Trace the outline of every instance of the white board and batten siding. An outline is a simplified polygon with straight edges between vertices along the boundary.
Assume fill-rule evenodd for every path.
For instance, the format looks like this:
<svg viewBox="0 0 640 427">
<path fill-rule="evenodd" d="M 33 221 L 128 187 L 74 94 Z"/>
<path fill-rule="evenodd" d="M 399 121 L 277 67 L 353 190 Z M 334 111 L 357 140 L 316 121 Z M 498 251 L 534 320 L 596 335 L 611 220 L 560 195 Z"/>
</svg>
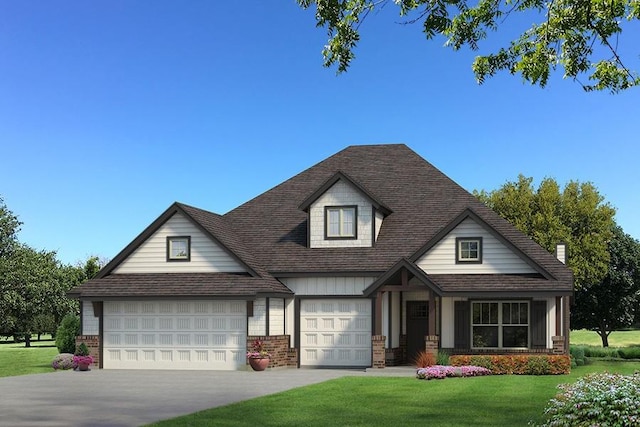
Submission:
<svg viewBox="0 0 640 427">
<path fill-rule="evenodd" d="M 104 353 L 103 364 L 105 369 L 174 369 L 229 370 L 241 369 L 245 365 L 246 339 L 246 301 L 105 301 L 103 310 L 104 314 Z"/>
<path fill-rule="evenodd" d="M 371 367 L 371 330 L 372 326 L 371 305 L 371 299 L 302 299 L 300 305 L 300 366 L 319 367 Z"/>
<path fill-rule="evenodd" d="M 467 218 L 435 245 L 415 263 L 428 274 L 520 274 L 535 273 L 536 271 L 519 256 L 502 243 L 483 227 L 471 219 Z M 482 237 L 482 264 L 468 263 L 456 263 L 456 241 L 458 237 L 466 238 Z"/>
<path fill-rule="evenodd" d="M 246 272 L 245 268 L 233 257 L 180 213 L 176 213 L 168 220 L 152 235 L 137 248 L 114 270 L 112 274 L 139 273 L 217 272 L 232 273 Z M 167 262 L 167 239 L 171 236 L 191 236 L 191 256 L 189 262 Z"/>
<path fill-rule="evenodd" d="M 301 277 L 281 278 L 280 281 L 298 296 L 311 295 L 318 296 L 356 295 L 361 296 L 364 290 L 376 280 L 375 276 L 338 276 L 334 277 Z"/>
</svg>

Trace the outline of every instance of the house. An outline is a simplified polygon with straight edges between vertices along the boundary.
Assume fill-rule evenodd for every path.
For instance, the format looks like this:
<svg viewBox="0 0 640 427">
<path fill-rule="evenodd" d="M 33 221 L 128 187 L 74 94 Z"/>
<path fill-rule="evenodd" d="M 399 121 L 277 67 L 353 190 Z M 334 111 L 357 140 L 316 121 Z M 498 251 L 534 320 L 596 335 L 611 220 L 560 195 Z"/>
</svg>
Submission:
<svg viewBox="0 0 640 427">
<path fill-rule="evenodd" d="M 350 146 L 227 213 L 220 215 L 175 202 L 93 278 L 70 292 L 81 301 L 81 341 L 88 343 L 102 368 L 151 369 L 244 369 L 248 343 L 259 336 L 273 354 L 271 366 L 324 367 L 379 367 L 407 363 L 421 350 L 461 353 L 567 353 L 569 329 L 569 300 L 573 291 L 573 273 L 564 265 L 565 247 L 560 244 L 554 257 L 405 145 Z"/>
</svg>

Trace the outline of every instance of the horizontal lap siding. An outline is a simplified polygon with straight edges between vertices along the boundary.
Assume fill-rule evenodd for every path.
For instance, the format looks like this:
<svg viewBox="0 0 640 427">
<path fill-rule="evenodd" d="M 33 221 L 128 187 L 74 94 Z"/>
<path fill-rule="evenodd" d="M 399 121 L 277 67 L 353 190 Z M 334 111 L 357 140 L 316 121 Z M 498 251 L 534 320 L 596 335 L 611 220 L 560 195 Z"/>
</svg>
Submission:
<svg viewBox="0 0 640 427">
<path fill-rule="evenodd" d="M 175 214 L 115 269 L 114 273 L 160 273 L 183 272 L 225 272 L 229 273 L 246 272 L 244 267 L 186 218 L 180 214 Z M 187 262 L 166 262 L 167 236 L 191 236 L 191 260 Z"/>
<path fill-rule="evenodd" d="M 533 268 L 481 226 L 470 219 L 466 219 L 417 261 L 417 265 L 429 274 L 523 274 L 536 272 Z M 456 237 L 482 237 L 482 264 L 456 264 Z"/>
</svg>

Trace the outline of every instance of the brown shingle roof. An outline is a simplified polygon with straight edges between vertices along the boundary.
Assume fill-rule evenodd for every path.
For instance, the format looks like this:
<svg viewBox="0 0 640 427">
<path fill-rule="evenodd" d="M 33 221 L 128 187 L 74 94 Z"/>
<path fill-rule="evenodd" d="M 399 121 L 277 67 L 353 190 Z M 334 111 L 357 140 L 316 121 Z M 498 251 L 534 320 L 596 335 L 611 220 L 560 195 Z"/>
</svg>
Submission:
<svg viewBox="0 0 640 427">
<path fill-rule="evenodd" d="M 173 297 L 177 296 L 192 297 L 226 297 L 233 298 L 254 297 L 258 294 L 266 295 L 291 294 L 291 291 L 278 281 L 272 278 L 262 278 L 243 275 L 223 273 L 160 273 L 156 274 L 112 274 L 100 279 L 94 279 L 87 282 L 80 287 L 75 288 L 68 294 L 75 296 L 86 298 L 98 297 L 102 298 L 117 297 Z"/>
</svg>

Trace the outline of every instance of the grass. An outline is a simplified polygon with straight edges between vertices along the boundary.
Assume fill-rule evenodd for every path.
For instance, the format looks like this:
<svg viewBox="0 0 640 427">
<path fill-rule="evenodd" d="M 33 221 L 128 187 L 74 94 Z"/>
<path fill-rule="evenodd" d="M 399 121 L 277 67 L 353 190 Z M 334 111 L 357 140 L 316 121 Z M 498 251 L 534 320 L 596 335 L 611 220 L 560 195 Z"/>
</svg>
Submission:
<svg viewBox="0 0 640 427">
<path fill-rule="evenodd" d="M 51 366 L 52 359 L 59 353 L 54 342 L 50 336 L 43 337 L 42 341 L 31 341 L 32 348 L 24 348 L 24 343 L 16 343 L 6 340 L 0 340 L 0 377 L 23 375 L 38 373 L 54 372 Z"/>
<path fill-rule="evenodd" d="M 609 347 L 621 347 L 640 346 L 640 330 L 630 330 L 626 331 L 613 331 L 609 336 Z M 587 330 L 576 330 L 570 332 L 570 340 L 572 345 L 585 345 L 602 347 L 602 341 L 600 337 L 596 332 Z"/>
<path fill-rule="evenodd" d="M 323 426 L 329 424 L 343 426 L 431 425 L 444 426 L 480 425 L 493 426 L 525 426 L 529 421 L 540 422 L 547 403 L 556 393 L 556 386 L 561 383 L 571 382 L 588 373 L 605 371 L 629 374 L 640 368 L 640 363 L 599 361 L 575 369 L 568 376 L 496 376 L 425 381 L 412 378 L 370 377 L 346 377 L 226 406 L 207 410 L 181 417 L 152 424 L 159 427 L 176 426 L 246 426 L 253 425 L 276 426 Z"/>
</svg>

